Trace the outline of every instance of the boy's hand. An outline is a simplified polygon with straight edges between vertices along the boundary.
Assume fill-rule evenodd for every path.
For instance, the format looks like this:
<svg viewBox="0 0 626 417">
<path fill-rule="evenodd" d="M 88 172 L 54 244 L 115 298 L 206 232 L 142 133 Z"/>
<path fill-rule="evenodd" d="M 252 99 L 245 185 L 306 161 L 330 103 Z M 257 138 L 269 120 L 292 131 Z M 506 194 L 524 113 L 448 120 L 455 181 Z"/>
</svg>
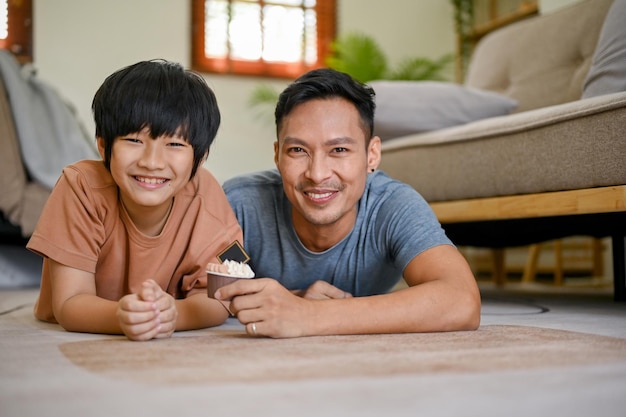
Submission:
<svg viewBox="0 0 626 417">
<path fill-rule="evenodd" d="M 141 290 L 136 294 L 130 294 L 123 297 L 118 303 L 117 316 L 122 330 L 127 337 L 132 340 L 141 341 L 149 340 L 155 338 L 166 338 L 171 336 L 175 329 L 177 314 L 174 298 L 165 292 L 152 280 L 148 280 L 142 284 Z"/>
<path fill-rule="evenodd" d="M 139 294 L 139 298 L 145 301 L 154 303 L 158 312 L 158 317 L 160 324 L 160 328 L 157 334 L 154 338 L 169 338 L 174 333 L 176 326 L 177 312 L 175 300 L 171 295 L 161 289 L 161 288 L 154 280 L 147 280 L 142 284 L 142 288 Z"/>
<path fill-rule="evenodd" d="M 155 337 L 159 333 L 161 326 L 159 318 L 159 311 L 155 303 L 151 301 L 144 301 L 139 298 L 138 294 L 130 294 L 121 298 L 118 303 L 117 316 L 120 326 L 124 334 L 131 340 L 140 341 L 149 340 Z"/>
</svg>

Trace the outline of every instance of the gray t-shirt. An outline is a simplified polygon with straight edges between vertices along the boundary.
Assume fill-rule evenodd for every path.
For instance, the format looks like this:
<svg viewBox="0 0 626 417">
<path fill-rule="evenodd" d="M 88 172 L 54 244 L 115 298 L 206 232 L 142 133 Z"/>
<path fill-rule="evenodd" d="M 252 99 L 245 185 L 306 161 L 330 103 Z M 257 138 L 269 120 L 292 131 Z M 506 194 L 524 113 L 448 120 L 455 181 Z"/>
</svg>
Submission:
<svg viewBox="0 0 626 417">
<path fill-rule="evenodd" d="M 388 292 L 401 279 L 403 270 L 416 255 L 434 246 L 445 244 L 452 245 L 428 204 L 412 187 L 390 178 L 381 171 L 369 174 L 363 196 L 358 203 L 358 214 L 354 228 L 346 237 L 334 246 L 323 252 L 312 252 L 305 248 L 297 236 L 292 223 L 292 207 L 283 190 L 280 174 L 275 169 L 236 177 L 225 182 L 223 187 L 243 230 L 245 248 L 251 257 L 250 264 L 257 276 L 275 278 L 290 290 L 307 288 L 317 280 L 323 280 L 355 296 L 364 296 Z"/>
</svg>

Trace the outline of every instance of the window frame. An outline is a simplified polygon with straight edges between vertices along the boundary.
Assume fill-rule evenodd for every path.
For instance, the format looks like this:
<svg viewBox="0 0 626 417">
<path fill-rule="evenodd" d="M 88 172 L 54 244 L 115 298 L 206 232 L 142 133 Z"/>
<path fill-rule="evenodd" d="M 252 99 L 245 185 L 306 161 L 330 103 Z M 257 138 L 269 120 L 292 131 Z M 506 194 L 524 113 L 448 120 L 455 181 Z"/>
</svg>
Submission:
<svg viewBox="0 0 626 417">
<path fill-rule="evenodd" d="M 292 79 L 312 69 L 324 66 L 324 60 L 331 50 L 331 44 L 335 37 L 336 31 L 336 0 L 317 0 L 315 8 L 317 16 L 317 62 L 313 64 L 307 64 L 303 62 L 295 63 L 266 62 L 261 59 L 254 61 L 232 59 L 228 57 L 222 58 L 209 58 L 204 55 L 205 44 L 204 40 L 205 36 L 204 24 L 205 8 L 205 0 L 192 0 L 191 11 L 192 15 L 192 35 L 192 69 L 201 72 L 237 75 L 242 75 Z M 258 0 L 262 7 L 265 2 L 262 0 Z"/>
<path fill-rule="evenodd" d="M 32 25 L 33 13 L 32 0 L 7 0 L 8 22 L 8 35 L 6 39 L 0 39 L 0 49 L 6 49 L 14 55 L 20 63 L 25 63 L 32 62 L 33 58 Z"/>
</svg>

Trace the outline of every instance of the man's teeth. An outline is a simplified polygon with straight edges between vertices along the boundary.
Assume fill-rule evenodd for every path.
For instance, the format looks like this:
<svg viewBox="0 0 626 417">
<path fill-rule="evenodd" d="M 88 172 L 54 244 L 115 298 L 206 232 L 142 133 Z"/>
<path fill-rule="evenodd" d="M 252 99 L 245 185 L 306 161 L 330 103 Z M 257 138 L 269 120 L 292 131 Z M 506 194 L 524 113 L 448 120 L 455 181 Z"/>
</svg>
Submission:
<svg viewBox="0 0 626 417">
<path fill-rule="evenodd" d="M 319 199 L 326 198 L 332 195 L 332 192 L 329 192 L 320 194 L 314 193 L 308 193 L 309 196 L 314 199 Z"/>
<path fill-rule="evenodd" d="M 167 179 L 157 178 L 150 178 L 138 177 L 134 177 L 140 182 L 141 182 L 149 184 L 161 184 L 165 182 L 166 180 Z"/>
</svg>

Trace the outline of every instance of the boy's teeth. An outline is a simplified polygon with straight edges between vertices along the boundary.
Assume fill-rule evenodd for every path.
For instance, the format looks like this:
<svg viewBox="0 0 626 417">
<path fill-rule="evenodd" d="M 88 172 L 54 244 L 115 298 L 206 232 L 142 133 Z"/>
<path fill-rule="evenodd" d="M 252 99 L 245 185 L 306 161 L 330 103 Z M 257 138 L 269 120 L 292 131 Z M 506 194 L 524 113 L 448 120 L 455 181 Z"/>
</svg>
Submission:
<svg viewBox="0 0 626 417">
<path fill-rule="evenodd" d="M 164 179 L 150 178 L 136 177 L 138 181 L 150 184 L 157 184 L 165 182 L 166 180 Z"/>
</svg>

